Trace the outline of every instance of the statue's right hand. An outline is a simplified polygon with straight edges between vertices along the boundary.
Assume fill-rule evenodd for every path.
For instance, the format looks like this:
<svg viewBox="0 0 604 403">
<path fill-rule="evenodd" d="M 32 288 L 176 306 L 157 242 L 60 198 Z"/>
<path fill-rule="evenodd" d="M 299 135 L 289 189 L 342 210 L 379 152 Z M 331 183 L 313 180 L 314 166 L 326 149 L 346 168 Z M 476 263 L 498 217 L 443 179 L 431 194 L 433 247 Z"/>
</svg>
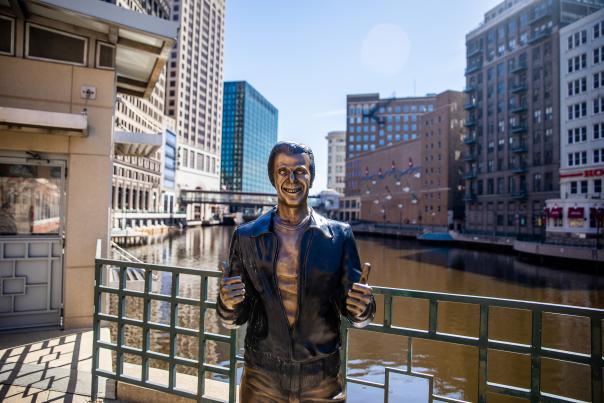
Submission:
<svg viewBox="0 0 604 403">
<path fill-rule="evenodd" d="M 233 310 L 245 300 L 245 286 L 241 279 L 241 276 L 230 276 L 230 271 L 227 263 L 225 261 L 221 266 L 223 274 L 220 283 L 220 287 L 219 296 L 222 303 L 228 310 Z"/>
</svg>

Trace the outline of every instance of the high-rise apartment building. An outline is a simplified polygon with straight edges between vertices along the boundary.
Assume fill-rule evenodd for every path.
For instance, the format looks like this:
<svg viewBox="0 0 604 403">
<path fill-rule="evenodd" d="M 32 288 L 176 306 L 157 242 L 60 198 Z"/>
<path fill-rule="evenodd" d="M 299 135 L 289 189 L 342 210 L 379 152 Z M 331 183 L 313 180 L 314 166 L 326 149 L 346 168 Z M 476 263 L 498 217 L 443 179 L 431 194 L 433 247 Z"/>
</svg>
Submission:
<svg viewBox="0 0 604 403">
<path fill-rule="evenodd" d="M 561 98 L 560 107 L 561 125 L 560 152 L 561 157 L 560 172 L 560 193 L 559 198 L 548 200 L 545 212 L 547 216 L 547 237 L 584 236 L 591 237 L 596 236 L 603 223 L 604 217 L 604 194 L 602 189 L 604 178 L 604 10 L 600 10 L 565 27 L 560 30 L 560 78 Z"/>
<path fill-rule="evenodd" d="M 546 199 L 556 197 L 559 192 L 560 132 L 560 66 L 559 29 L 602 7 L 602 0 L 579 1 L 575 0 L 506 0 L 486 13 L 482 24 L 466 35 L 467 57 L 466 73 L 468 101 L 465 107 L 468 112 L 466 123 L 469 133 L 465 140 L 467 147 L 464 157 L 466 164 L 466 229 L 531 234 L 541 233 L 544 229 L 542 214 Z"/>
<path fill-rule="evenodd" d="M 463 140 L 465 132 L 464 124 L 465 112 L 463 107 L 465 100 L 465 94 L 457 91 L 446 91 L 437 95 L 434 105 L 434 110 L 421 116 L 419 125 L 421 144 L 421 179 L 422 189 L 419 194 L 418 200 L 419 208 L 425 218 L 423 222 L 425 225 L 444 226 L 459 228 L 463 222 L 464 214 L 463 189 L 463 170 L 465 164 L 461 155 L 464 147 Z"/>
<path fill-rule="evenodd" d="M 325 138 L 328 143 L 328 156 L 327 179 L 327 187 L 336 191 L 341 195 L 344 196 L 345 180 L 345 170 L 346 148 L 346 131 L 330 131 Z"/>
<path fill-rule="evenodd" d="M 176 120 L 176 130 L 178 137 L 179 163 L 176 178 L 177 190 L 184 189 L 218 190 L 220 185 L 223 85 L 223 79 L 225 0 L 171 0 L 171 19 L 179 22 L 180 28 L 178 45 L 171 51 L 167 74 L 166 114 Z M 189 204 L 187 213 L 190 221 L 199 221 L 209 219 L 218 211 L 217 207 Z"/>
<path fill-rule="evenodd" d="M 271 193 L 276 191 L 271 184 L 267 175 L 267 163 L 271 149 L 277 141 L 278 131 L 278 111 L 270 102 L 248 83 L 244 81 L 224 82 L 224 101 L 223 110 L 221 180 L 222 186 L 225 190 L 234 191 Z"/>
<path fill-rule="evenodd" d="M 166 222 L 169 218 L 169 212 L 163 209 L 161 186 L 162 180 L 162 139 L 166 130 L 166 123 L 164 113 L 165 91 L 165 69 L 152 72 L 158 76 L 157 82 L 149 98 L 142 98 L 137 92 L 134 80 L 125 84 L 132 85 L 130 96 L 127 91 L 118 96 L 114 130 L 115 153 L 113 167 L 112 194 L 113 228 L 146 227 Z M 112 0 L 105 1 L 127 9 L 165 19 L 169 19 L 170 12 L 168 0 Z"/>
<path fill-rule="evenodd" d="M 362 187 L 359 178 L 362 168 L 358 157 L 367 152 L 377 151 L 382 148 L 405 143 L 418 139 L 419 127 L 419 119 L 422 114 L 433 111 L 436 94 L 429 94 L 424 97 L 388 98 L 380 99 L 379 93 L 347 95 L 346 168 L 345 198 L 341 204 L 352 221 L 360 217 Z"/>
</svg>

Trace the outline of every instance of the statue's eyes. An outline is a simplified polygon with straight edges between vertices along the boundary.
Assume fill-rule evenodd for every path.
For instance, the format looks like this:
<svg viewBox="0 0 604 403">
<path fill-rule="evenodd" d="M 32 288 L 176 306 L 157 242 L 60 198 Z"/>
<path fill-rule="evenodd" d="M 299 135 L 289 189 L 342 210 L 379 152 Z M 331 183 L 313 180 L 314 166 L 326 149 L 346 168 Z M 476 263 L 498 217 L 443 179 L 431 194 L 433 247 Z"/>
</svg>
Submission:
<svg viewBox="0 0 604 403">
<path fill-rule="evenodd" d="M 307 171 L 301 168 L 299 168 L 296 170 L 296 174 L 300 175 L 304 175 L 306 172 Z"/>
<path fill-rule="evenodd" d="M 287 170 L 283 168 L 280 168 L 278 171 L 279 174 L 282 175 L 287 175 Z"/>
</svg>

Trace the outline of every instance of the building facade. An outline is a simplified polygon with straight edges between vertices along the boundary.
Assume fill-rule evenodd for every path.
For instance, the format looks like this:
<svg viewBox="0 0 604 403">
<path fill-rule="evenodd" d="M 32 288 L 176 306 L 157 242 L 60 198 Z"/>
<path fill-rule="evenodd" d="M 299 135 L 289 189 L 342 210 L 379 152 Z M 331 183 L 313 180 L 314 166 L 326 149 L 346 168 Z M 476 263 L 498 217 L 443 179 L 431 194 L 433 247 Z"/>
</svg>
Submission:
<svg viewBox="0 0 604 403">
<path fill-rule="evenodd" d="M 120 94 L 116 103 L 115 136 L 115 150 L 113 163 L 112 198 L 112 225 L 114 229 L 133 229 L 148 230 L 160 224 L 168 224 L 170 220 L 169 212 L 163 210 L 161 191 L 162 173 L 162 138 L 166 128 L 164 112 L 165 96 L 165 67 L 159 74 L 157 83 L 148 99 L 127 94 Z M 168 20 L 170 12 L 167 0 L 113 0 L 108 2 L 126 9 Z"/>
<path fill-rule="evenodd" d="M 378 93 L 347 95 L 346 163 L 345 168 L 345 196 L 342 206 L 351 220 L 360 219 L 362 203 L 361 196 L 365 190 L 360 180 L 362 168 L 359 157 L 366 153 L 399 144 L 403 144 L 417 140 L 419 136 L 419 119 L 422 114 L 433 111 L 435 98 L 435 94 L 429 94 L 424 97 L 390 98 L 381 99 Z"/>
<path fill-rule="evenodd" d="M 421 176 L 422 188 L 418 201 L 420 210 L 426 219 L 425 224 L 459 229 L 463 223 L 464 215 L 463 186 L 464 186 L 463 171 L 465 163 L 462 158 L 462 152 L 464 147 L 463 140 L 466 131 L 464 126 L 465 112 L 463 106 L 465 102 L 465 94 L 457 91 L 446 91 L 437 95 L 434 104 L 434 110 L 421 116 L 420 120 L 419 129 L 421 144 Z"/>
<path fill-rule="evenodd" d="M 275 191 L 268 178 L 266 164 L 273 145 L 277 142 L 278 130 L 278 111 L 267 99 L 248 83 L 244 81 L 224 82 L 224 94 L 222 138 L 221 182 L 223 190 L 246 192 L 274 193 Z"/>
<path fill-rule="evenodd" d="M 138 147 L 137 143 L 116 142 L 114 124 L 116 117 L 115 105 L 118 95 L 135 94 L 148 99 L 159 78 L 154 72 L 160 71 L 166 63 L 166 56 L 176 39 L 177 26 L 171 22 L 144 15 L 136 19 L 133 12 L 108 4 L 77 1 L 48 8 L 32 2 L 13 2 L 10 7 L 0 7 L 0 123 L 0 247 L 4 252 L 0 258 L 0 269 L 4 290 L 0 290 L 0 329 L 29 328 L 39 326 L 78 328 L 91 327 L 93 312 L 94 259 L 98 240 L 102 240 L 101 254 L 105 258 L 109 253 L 113 156 L 117 147 Z M 136 63 L 143 58 L 149 63 Z"/>
<path fill-rule="evenodd" d="M 561 123 L 560 153 L 561 157 L 560 171 L 560 193 L 559 198 L 547 200 L 547 237 L 572 236 L 593 237 L 599 234 L 604 218 L 604 195 L 602 189 L 604 177 L 604 10 L 600 10 L 565 27 L 560 30 L 560 77 L 561 99 L 560 109 Z"/>
<path fill-rule="evenodd" d="M 219 190 L 220 182 L 223 86 L 224 34 L 225 0 L 172 0 L 171 19 L 179 22 L 180 28 L 178 43 L 171 52 L 167 70 L 166 114 L 175 119 L 178 138 L 178 148 L 179 164 L 176 176 L 177 191 L 181 189 Z M 220 211 L 217 206 L 190 204 L 186 206 L 189 224 L 210 219 Z"/>
<path fill-rule="evenodd" d="M 468 95 L 466 127 L 470 130 L 465 141 L 467 148 L 463 158 L 466 162 L 466 203 L 465 226 L 467 230 L 536 235 L 541 235 L 545 230 L 543 212 L 546 199 L 556 197 L 559 192 L 560 132 L 560 63 L 559 29 L 601 7 L 602 1 L 544 0 L 506 0 L 485 14 L 483 24 L 466 35 L 467 58 L 466 79 L 466 91 Z"/>
<path fill-rule="evenodd" d="M 327 187 L 336 191 L 343 196 L 345 187 L 345 175 L 346 143 L 346 131 L 332 131 L 327 134 L 326 138 L 328 146 Z"/>
</svg>

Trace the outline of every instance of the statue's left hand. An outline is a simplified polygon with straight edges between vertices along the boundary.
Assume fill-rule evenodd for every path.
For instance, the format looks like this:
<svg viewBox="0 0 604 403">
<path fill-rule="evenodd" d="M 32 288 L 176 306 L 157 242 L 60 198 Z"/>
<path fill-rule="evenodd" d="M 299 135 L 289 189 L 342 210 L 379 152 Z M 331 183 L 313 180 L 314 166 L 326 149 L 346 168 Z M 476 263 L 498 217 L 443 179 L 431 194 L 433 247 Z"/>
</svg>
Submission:
<svg viewBox="0 0 604 403">
<path fill-rule="evenodd" d="M 359 283 L 353 283 L 352 288 L 348 291 L 346 301 L 347 309 L 350 314 L 354 317 L 361 317 L 367 310 L 368 305 L 371 301 L 372 291 L 371 287 L 365 284 Z"/>
</svg>

